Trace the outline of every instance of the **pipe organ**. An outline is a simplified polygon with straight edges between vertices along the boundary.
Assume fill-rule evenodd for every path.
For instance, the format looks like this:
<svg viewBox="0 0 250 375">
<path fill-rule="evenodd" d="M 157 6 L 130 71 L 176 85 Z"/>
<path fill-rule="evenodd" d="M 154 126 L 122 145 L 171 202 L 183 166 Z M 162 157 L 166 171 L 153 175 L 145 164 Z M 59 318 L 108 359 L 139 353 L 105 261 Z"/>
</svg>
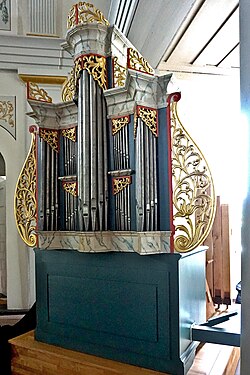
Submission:
<svg viewBox="0 0 250 375">
<path fill-rule="evenodd" d="M 199 247 L 209 229 L 214 216 L 213 191 L 208 168 L 202 164 L 202 159 L 190 137 L 186 136 L 175 110 L 180 94 L 169 92 L 171 74 L 158 76 L 148 63 L 117 28 L 110 25 L 101 12 L 89 3 L 81 2 L 71 8 L 68 18 L 68 30 L 63 48 L 73 56 L 73 68 L 62 90 L 62 103 L 52 103 L 42 91 L 39 101 L 30 94 L 28 100 L 32 110 L 30 114 L 36 124 L 31 129 L 33 136 L 31 152 L 26 161 L 17 184 L 15 199 L 15 211 L 18 230 L 28 246 L 36 247 L 37 301 L 38 314 L 36 336 L 38 340 L 173 374 L 185 374 L 191 365 L 196 345 L 188 336 L 191 323 L 205 320 L 205 302 L 204 249 Z M 199 308 L 194 308 L 195 301 L 199 304 Z M 63 297 L 64 307 L 59 306 Z M 191 294 L 187 285 L 194 289 Z"/>
<path fill-rule="evenodd" d="M 37 222 L 38 244 L 50 242 L 52 232 L 54 237 L 62 236 L 62 232 L 78 232 L 77 236 L 88 241 L 90 237 L 103 236 L 113 244 L 115 237 L 125 244 L 124 236 L 130 238 L 128 246 L 123 247 L 123 251 L 134 251 L 133 242 L 144 242 L 143 247 L 151 246 L 146 252 L 153 253 L 170 252 L 170 238 L 172 227 L 170 186 L 171 182 L 171 171 L 167 151 L 170 139 L 167 123 L 166 94 L 171 75 L 156 76 L 147 62 L 131 45 L 115 27 L 110 27 L 98 14 L 96 23 L 74 24 L 68 31 L 64 49 L 75 55 L 74 65 L 71 76 L 63 90 L 64 103 L 56 104 L 28 99 L 33 111 L 31 115 L 35 120 L 38 128 L 36 145 L 38 158 L 37 183 L 38 193 L 37 209 L 38 215 Z M 126 70 L 118 61 L 118 57 L 121 62 L 128 61 Z M 89 44 L 87 52 L 84 40 L 88 39 Z M 105 245 L 99 249 L 107 251 L 109 245 Z M 136 252 L 143 252 L 138 244 Z M 79 21 L 69 18 L 69 23 Z M 86 251 L 83 245 L 80 251 Z"/>
</svg>

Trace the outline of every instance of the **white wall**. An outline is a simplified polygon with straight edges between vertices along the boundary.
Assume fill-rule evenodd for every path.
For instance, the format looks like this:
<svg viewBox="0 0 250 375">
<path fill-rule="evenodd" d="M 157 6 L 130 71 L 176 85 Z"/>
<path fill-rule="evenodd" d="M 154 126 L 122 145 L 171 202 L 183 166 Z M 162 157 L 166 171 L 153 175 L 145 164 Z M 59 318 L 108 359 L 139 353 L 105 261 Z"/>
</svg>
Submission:
<svg viewBox="0 0 250 375">
<path fill-rule="evenodd" d="M 240 89 L 239 74 L 235 74 L 231 76 L 219 76 L 202 74 L 174 73 L 174 80 L 183 95 L 178 106 L 179 117 L 184 126 L 203 153 L 210 167 L 214 181 L 216 194 L 221 197 L 221 203 L 229 204 L 230 220 L 230 225 L 232 230 L 231 241 L 231 286 L 232 298 L 236 297 L 235 284 L 241 280 L 241 228 L 242 202 L 245 196 L 246 190 L 246 173 L 244 173 L 246 163 L 247 145 L 246 128 L 242 122 L 242 118 L 240 112 Z"/>
<path fill-rule="evenodd" d="M 242 319 L 241 342 L 241 374 L 246 375 L 249 373 L 250 363 L 249 349 L 250 345 L 250 327 L 249 320 L 250 298 L 250 228 L 250 159 L 250 109 L 250 69 L 249 65 L 250 37 L 249 27 L 250 11 L 250 4 L 249 0 L 240 0 L 240 60 L 241 72 L 240 76 L 241 86 L 241 100 L 242 112 L 245 118 L 245 123 L 248 128 L 248 132 L 247 139 L 249 148 L 248 151 L 248 158 L 245 159 L 248 161 L 248 179 L 246 185 L 248 189 L 247 196 L 244 205 L 243 214 L 242 237 L 242 244 L 243 248 L 242 255 Z"/>
<path fill-rule="evenodd" d="M 75 4 L 79 1 L 71 0 L 55 0 L 56 6 L 56 32 L 57 36 L 61 37 L 65 37 L 66 33 L 67 17 L 71 8 Z M 29 0 L 14 0 L 13 5 L 16 13 L 18 16 L 17 28 L 16 26 L 15 29 L 18 35 L 25 35 L 30 32 L 29 11 Z M 95 7 L 102 11 L 105 17 L 107 18 L 110 4 L 112 2 L 109 0 L 94 0 L 92 3 Z"/>
<path fill-rule="evenodd" d="M 0 75 L 1 86 L 0 91 L 0 95 L 7 96 L 16 96 L 16 140 L 5 130 L 0 127 L 0 151 L 6 163 L 6 242 L 7 253 L 6 255 L 7 261 L 7 298 L 8 308 L 12 309 L 17 308 L 27 308 L 33 303 L 34 299 L 34 289 L 32 285 L 34 281 L 30 279 L 29 259 L 31 250 L 28 250 L 20 238 L 16 228 L 14 213 L 14 193 L 18 177 L 23 165 L 28 149 L 27 139 L 30 138 L 26 124 L 26 117 L 25 113 L 26 103 L 26 89 L 24 85 L 19 79 L 15 72 L 2 72 L 1 70 Z"/>
<path fill-rule="evenodd" d="M 4 178 L 0 176 L 0 293 L 4 295 L 7 295 L 7 283 L 6 262 L 6 182 Z"/>
</svg>

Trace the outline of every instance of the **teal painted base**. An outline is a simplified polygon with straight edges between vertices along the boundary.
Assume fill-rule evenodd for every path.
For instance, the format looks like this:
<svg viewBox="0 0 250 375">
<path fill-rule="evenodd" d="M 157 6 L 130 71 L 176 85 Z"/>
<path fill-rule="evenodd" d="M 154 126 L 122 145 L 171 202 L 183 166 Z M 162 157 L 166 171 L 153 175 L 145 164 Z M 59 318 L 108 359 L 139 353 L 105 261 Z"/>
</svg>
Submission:
<svg viewBox="0 0 250 375">
<path fill-rule="evenodd" d="M 186 256 L 175 254 L 166 254 L 147 256 L 141 256 L 135 253 L 116 253 L 88 254 L 70 250 L 48 251 L 36 249 L 37 318 L 36 339 L 51 344 L 143 367 L 174 374 L 185 374 L 192 364 L 196 344 L 189 340 L 189 328 L 194 321 L 198 323 L 205 320 L 205 302 L 204 251 L 198 251 Z M 184 288 L 179 284 L 184 283 Z M 186 296 L 192 300 L 187 300 Z"/>
</svg>

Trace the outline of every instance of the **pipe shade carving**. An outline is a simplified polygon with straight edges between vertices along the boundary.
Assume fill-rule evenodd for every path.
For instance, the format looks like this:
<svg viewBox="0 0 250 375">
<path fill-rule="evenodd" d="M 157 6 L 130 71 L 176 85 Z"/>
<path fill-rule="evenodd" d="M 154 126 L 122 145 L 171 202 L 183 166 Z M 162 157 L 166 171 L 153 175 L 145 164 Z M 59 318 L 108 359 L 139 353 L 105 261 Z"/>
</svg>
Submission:
<svg viewBox="0 0 250 375">
<path fill-rule="evenodd" d="M 171 127 L 172 172 L 173 194 L 173 217 L 175 229 L 174 242 L 175 250 L 179 252 L 187 252 L 196 248 L 203 243 L 211 229 L 215 215 L 216 205 L 214 187 L 211 173 L 205 158 L 200 150 L 183 126 L 179 118 L 177 111 L 177 103 L 180 98 L 180 94 L 176 93 L 168 96 L 168 110 Z"/>
<path fill-rule="evenodd" d="M 109 23 L 105 18 L 102 12 L 93 5 L 89 3 L 85 2 L 80 2 L 77 4 L 73 5 L 68 16 L 67 24 L 67 28 L 70 29 L 79 24 L 91 23 L 95 23 L 102 24 L 108 26 L 109 26 Z"/>
<path fill-rule="evenodd" d="M 19 176 L 15 191 L 14 200 L 14 211 L 17 228 L 20 235 L 25 244 L 31 247 L 36 246 L 36 236 L 35 232 L 36 228 L 37 218 L 36 183 L 36 134 L 35 136 L 36 127 L 31 127 L 30 132 L 32 133 L 32 137 L 30 149 L 21 172 Z"/>
</svg>

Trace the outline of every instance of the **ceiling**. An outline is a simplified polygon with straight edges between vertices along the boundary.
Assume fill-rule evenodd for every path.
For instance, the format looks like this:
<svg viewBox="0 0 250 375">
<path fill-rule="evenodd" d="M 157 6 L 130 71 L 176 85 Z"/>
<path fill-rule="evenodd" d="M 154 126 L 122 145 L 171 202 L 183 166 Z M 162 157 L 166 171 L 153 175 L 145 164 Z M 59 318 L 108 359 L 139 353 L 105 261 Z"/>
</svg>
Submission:
<svg viewBox="0 0 250 375">
<path fill-rule="evenodd" d="M 112 0 L 109 12 L 108 19 L 120 29 L 153 67 L 163 71 L 171 71 L 219 74 L 229 74 L 239 71 L 239 0 L 233 0 L 120 0 Z"/>
</svg>

